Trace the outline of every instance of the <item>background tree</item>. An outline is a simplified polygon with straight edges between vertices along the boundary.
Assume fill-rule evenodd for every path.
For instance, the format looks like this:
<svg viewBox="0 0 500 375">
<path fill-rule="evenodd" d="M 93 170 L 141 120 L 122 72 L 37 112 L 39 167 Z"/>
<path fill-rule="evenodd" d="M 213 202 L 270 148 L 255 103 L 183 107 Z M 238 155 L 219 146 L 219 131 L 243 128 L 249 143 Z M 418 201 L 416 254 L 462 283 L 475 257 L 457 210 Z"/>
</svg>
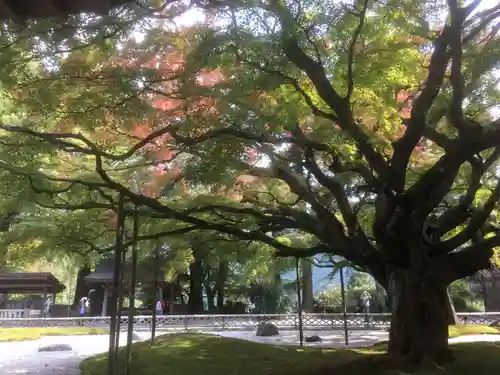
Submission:
<svg viewBox="0 0 500 375">
<path fill-rule="evenodd" d="M 470 285 L 470 281 L 466 279 L 460 279 L 450 284 L 449 292 L 455 308 L 456 312 L 475 312 L 484 311 L 484 305 L 483 296 L 477 294 L 478 291 L 471 290 Z"/>
</svg>

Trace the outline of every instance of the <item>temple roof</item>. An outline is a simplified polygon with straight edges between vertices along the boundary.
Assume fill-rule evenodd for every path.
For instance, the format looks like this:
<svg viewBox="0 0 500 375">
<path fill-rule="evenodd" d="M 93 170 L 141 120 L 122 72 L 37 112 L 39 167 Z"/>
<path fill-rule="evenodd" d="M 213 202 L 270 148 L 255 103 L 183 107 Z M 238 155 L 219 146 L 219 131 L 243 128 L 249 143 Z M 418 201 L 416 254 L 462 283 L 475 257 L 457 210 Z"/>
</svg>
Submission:
<svg viewBox="0 0 500 375">
<path fill-rule="evenodd" d="M 113 264 L 112 260 L 105 260 L 96 266 L 96 269 L 84 278 L 88 284 L 102 284 L 111 283 L 113 280 Z M 154 274 L 149 267 L 138 264 L 136 274 L 137 284 L 153 284 L 155 279 Z M 124 282 L 130 282 L 131 278 L 131 264 L 125 265 Z M 160 274 L 157 281 L 160 283 L 165 283 L 164 276 Z"/>
<path fill-rule="evenodd" d="M 50 294 L 62 292 L 66 287 L 55 277 L 50 273 L 41 272 L 35 273 L 24 273 L 4 272 L 0 272 L 0 293 L 17 294 L 42 294 L 46 293 Z"/>
</svg>

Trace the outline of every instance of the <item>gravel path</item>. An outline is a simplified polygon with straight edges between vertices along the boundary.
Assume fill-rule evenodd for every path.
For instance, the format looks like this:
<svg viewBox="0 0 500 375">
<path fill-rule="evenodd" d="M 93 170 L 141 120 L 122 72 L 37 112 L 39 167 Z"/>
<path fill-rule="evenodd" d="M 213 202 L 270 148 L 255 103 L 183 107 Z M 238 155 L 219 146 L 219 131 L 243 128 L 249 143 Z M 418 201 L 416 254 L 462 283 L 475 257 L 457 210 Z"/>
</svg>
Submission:
<svg viewBox="0 0 500 375">
<path fill-rule="evenodd" d="M 104 335 L 96 336 L 82 336 L 44 337 L 38 341 L 6 343 L 0 343 L 0 375 L 79 375 L 78 365 L 85 358 L 107 351 L 109 336 Z M 298 345 L 298 333 L 294 331 L 282 331 L 278 337 L 256 337 L 254 332 L 235 332 L 225 331 L 223 332 L 208 332 L 208 333 L 227 337 L 244 339 L 256 342 L 284 345 Z M 349 347 L 360 347 L 369 346 L 388 339 L 388 333 L 384 331 L 362 331 L 356 330 L 349 333 L 350 343 Z M 343 331 L 305 331 L 304 336 L 317 335 L 323 338 L 323 343 L 312 343 L 306 345 L 318 347 L 345 347 Z M 450 343 L 485 341 L 500 341 L 500 335 L 471 335 L 450 339 Z M 73 350 L 65 352 L 38 352 L 38 347 L 52 344 L 69 344 Z M 137 339 L 144 340 L 148 338 L 148 332 L 137 332 Z M 119 340 L 122 347 L 126 342 L 126 338 L 123 334 Z"/>
<path fill-rule="evenodd" d="M 7 343 L 0 343 L 0 375 L 11 375 L 15 374 L 32 375 L 79 375 L 78 365 L 84 359 L 90 356 L 105 352 L 107 351 L 109 335 L 99 335 L 97 336 L 74 336 L 52 337 L 48 336 L 36 341 Z M 67 344 L 71 346 L 73 350 L 64 352 L 38 352 L 39 346 L 45 346 L 51 344 Z M 123 346 L 126 342 L 126 337 L 120 337 L 120 345 Z"/>
<path fill-rule="evenodd" d="M 280 336 L 268 337 L 256 337 L 255 332 L 229 331 L 222 331 L 220 332 L 208 332 L 211 334 L 219 335 L 224 337 L 244 339 L 255 342 L 279 345 L 284 345 L 299 346 L 299 335 L 297 331 L 280 331 Z M 349 343 L 348 347 L 364 347 L 373 345 L 378 342 L 388 340 L 389 336 L 387 331 L 383 330 L 354 330 L 349 332 Z M 344 332 L 339 330 L 333 331 L 316 331 L 304 331 L 304 338 L 310 336 L 317 335 L 322 338 L 322 343 L 305 343 L 306 346 L 311 347 L 340 348 L 346 347 L 345 344 Z"/>
</svg>

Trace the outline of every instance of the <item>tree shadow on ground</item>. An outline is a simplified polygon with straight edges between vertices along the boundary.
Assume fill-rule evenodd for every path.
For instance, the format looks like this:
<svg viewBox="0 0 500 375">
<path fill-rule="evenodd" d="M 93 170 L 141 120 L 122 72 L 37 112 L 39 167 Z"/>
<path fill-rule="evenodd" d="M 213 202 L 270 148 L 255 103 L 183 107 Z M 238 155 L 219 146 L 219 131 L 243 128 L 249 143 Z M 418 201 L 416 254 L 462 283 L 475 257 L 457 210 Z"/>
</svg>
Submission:
<svg viewBox="0 0 500 375">
<path fill-rule="evenodd" d="M 309 375 L 337 374 L 348 375 L 407 375 L 419 373 L 415 367 L 408 364 L 399 363 L 395 361 L 386 354 L 366 354 L 361 356 L 359 358 L 349 362 L 335 364 L 331 366 L 320 369 L 316 372 L 308 374 Z"/>
<path fill-rule="evenodd" d="M 452 345 L 453 360 L 452 360 L 441 366 L 435 364 L 417 365 L 402 361 L 396 361 L 384 353 L 380 353 L 378 349 L 376 354 L 369 349 L 358 352 L 359 357 L 351 361 L 339 363 L 334 363 L 329 366 L 319 368 L 314 371 L 307 374 L 308 375 L 339 374 L 346 375 L 483 375 L 497 373 L 500 366 L 500 343 L 479 342 L 477 343 L 468 343 Z"/>
<path fill-rule="evenodd" d="M 417 368 L 395 362 L 386 355 L 386 345 L 380 344 L 373 347 L 355 350 L 313 349 L 301 349 L 290 346 L 276 346 L 260 344 L 238 339 L 229 339 L 212 335 L 190 334 L 169 334 L 158 338 L 154 345 L 148 342 L 134 344 L 132 355 L 132 374 L 137 375 L 321 375 L 329 374 L 337 375 L 482 375 L 498 373 L 500 366 L 500 343 L 471 343 L 452 346 L 456 361 L 443 367 L 433 366 Z M 106 354 L 88 359 L 81 364 L 82 375 L 101 375 L 106 373 Z M 124 375 L 124 352 L 123 348 L 120 352 L 117 375 Z"/>
</svg>

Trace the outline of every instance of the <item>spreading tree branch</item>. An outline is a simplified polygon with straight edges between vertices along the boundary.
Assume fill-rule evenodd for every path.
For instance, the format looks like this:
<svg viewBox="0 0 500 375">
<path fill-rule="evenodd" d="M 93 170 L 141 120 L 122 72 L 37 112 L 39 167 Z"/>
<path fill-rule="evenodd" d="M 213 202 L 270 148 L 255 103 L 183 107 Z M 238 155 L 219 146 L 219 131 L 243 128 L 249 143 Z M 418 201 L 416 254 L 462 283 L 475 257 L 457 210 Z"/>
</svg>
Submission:
<svg viewBox="0 0 500 375">
<path fill-rule="evenodd" d="M 279 6 L 273 9 L 281 21 L 283 31 L 281 35 L 281 41 L 283 50 L 288 59 L 298 68 L 305 73 L 313 84 L 317 92 L 324 102 L 331 108 L 338 120 L 338 125 L 350 135 L 356 142 L 358 148 L 365 157 L 372 168 L 377 172 L 378 176 L 386 176 L 388 168 L 383 156 L 372 147 L 369 136 L 364 133 L 361 128 L 355 121 L 351 111 L 348 98 L 341 97 L 328 80 L 324 67 L 321 63 L 314 60 L 307 55 L 299 45 L 294 25 L 289 16 L 286 10 Z"/>
<path fill-rule="evenodd" d="M 404 190 L 406 178 L 406 171 L 410 157 L 415 147 L 425 132 L 427 114 L 431 107 L 441 88 L 442 84 L 450 57 L 448 51 L 449 42 L 451 31 L 449 26 L 445 26 L 442 33 L 438 36 L 434 42 L 434 50 L 432 54 L 429 67 L 429 71 L 425 86 L 413 103 L 412 107 L 410 120 L 408 120 L 406 130 L 402 137 L 393 143 L 394 152 L 391 163 L 391 173 L 392 185 L 396 191 L 401 192 Z"/>
<path fill-rule="evenodd" d="M 355 54 L 355 47 L 365 22 L 365 18 L 366 14 L 368 8 L 369 0 L 364 0 L 362 8 L 359 13 L 359 24 L 355 30 L 350 42 L 348 50 L 348 55 L 347 90 L 347 94 L 346 96 L 348 100 L 351 98 L 354 87 L 354 76 L 353 69 Z"/>
</svg>

